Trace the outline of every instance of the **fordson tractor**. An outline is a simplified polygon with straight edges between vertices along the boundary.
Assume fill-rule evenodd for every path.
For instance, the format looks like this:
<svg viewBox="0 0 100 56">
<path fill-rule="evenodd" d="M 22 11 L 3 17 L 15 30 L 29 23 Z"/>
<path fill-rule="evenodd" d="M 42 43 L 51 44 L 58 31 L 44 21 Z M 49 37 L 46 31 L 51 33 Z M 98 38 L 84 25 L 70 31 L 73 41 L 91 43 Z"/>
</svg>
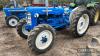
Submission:
<svg viewBox="0 0 100 56">
<path fill-rule="evenodd" d="M 15 1 L 17 0 L 12 0 L 7 6 L 6 5 L 4 9 L 3 7 L 3 9 L 6 15 L 5 19 L 7 26 L 14 28 L 15 28 L 19 21 L 20 20 L 24 18 L 25 17 L 26 17 L 25 13 L 27 5 L 26 4 L 22 6 L 20 4 L 21 0 Z M 26 0 L 24 1 L 28 2 Z"/>
<path fill-rule="evenodd" d="M 55 36 L 55 32 L 56 34 L 55 30 L 59 28 L 68 28 L 72 36 L 77 37 L 81 37 L 85 35 L 89 27 L 90 18 L 90 14 L 88 10 L 87 9 L 86 5 L 87 3 L 83 0 L 82 1 L 81 3 L 81 0 L 80 0 L 73 2 L 77 5 L 75 7 L 75 5 L 73 6 L 72 4 L 67 6 L 56 6 L 48 7 L 48 0 L 45 0 L 45 7 L 26 7 L 26 12 L 25 10 L 26 17 L 18 23 L 17 28 L 16 26 L 18 34 L 23 38 L 27 39 L 29 47 L 35 52 L 38 53 L 43 53 L 49 50 L 52 46 L 54 42 Z"/>
<path fill-rule="evenodd" d="M 19 20 L 23 19 L 26 15 L 25 14 L 25 8 L 24 7 L 22 8 L 4 8 L 4 11 L 6 15 L 5 19 L 7 26 L 12 27 L 10 28 L 15 28 L 19 21 Z"/>
</svg>

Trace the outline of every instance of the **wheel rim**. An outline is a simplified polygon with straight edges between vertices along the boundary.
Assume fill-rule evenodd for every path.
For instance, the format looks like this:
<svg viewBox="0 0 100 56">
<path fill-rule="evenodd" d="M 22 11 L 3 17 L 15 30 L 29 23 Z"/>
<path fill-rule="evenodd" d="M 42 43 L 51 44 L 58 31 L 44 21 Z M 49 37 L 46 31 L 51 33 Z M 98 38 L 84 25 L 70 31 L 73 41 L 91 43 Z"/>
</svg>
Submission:
<svg viewBox="0 0 100 56">
<path fill-rule="evenodd" d="M 22 28 L 22 32 L 24 35 L 28 35 L 29 33 L 29 31 L 25 29 L 25 25 L 23 25 Z"/>
<path fill-rule="evenodd" d="M 16 26 L 18 22 L 16 19 L 13 18 L 9 20 L 9 25 L 12 26 Z"/>
<path fill-rule="evenodd" d="M 80 18 L 78 22 L 77 28 L 78 34 L 83 34 L 87 29 L 89 25 L 89 18 L 88 14 L 83 14 Z"/>
<path fill-rule="evenodd" d="M 42 31 L 37 37 L 35 43 L 37 48 L 41 50 L 43 50 L 49 47 L 52 42 L 53 38 L 53 37 L 52 33 L 48 30 L 44 30 L 46 31 Z"/>
<path fill-rule="evenodd" d="M 99 18 L 99 13 L 100 15 L 99 10 L 97 10 L 96 13 L 94 20 L 95 24 L 97 22 Z"/>
</svg>

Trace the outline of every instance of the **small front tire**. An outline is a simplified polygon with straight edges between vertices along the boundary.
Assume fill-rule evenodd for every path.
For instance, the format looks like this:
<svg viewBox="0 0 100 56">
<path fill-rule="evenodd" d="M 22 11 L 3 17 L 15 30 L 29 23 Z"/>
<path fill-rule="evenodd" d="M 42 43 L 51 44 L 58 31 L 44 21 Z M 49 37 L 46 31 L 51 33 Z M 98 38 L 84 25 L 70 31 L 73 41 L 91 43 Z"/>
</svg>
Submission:
<svg viewBox="0 0 100 56">
<path fill-rule="evenodd" d="M 27 23 L 23 20 L 19 20 L 22 22 L 19 22 L 17 26 L 16 26 L 18 34 L 24 39 L 27 39 L 29 32 L 29 31 L 25 29 L 25 24 Z"/>
<path fill-rule="evenodd" d="M 38 54 L 44 53 L 45 52 L 49 50 L 52 46 L 54 42 L 55 34 L 55 33 L 54 29 L 50 26 L 46 24 L 41 24 L 37 26 L 31 31 L 30 37 L 29 35 L 28 40 L 28 44 L 30 48 Z"/>
<path fill-rule="evenodd" d="M 9 27 L 14 28 L 15 28 L 18 23 L 19 19 L 15 16 L 10 16 L 6 18 L 6 23 Z"/>
</svg>

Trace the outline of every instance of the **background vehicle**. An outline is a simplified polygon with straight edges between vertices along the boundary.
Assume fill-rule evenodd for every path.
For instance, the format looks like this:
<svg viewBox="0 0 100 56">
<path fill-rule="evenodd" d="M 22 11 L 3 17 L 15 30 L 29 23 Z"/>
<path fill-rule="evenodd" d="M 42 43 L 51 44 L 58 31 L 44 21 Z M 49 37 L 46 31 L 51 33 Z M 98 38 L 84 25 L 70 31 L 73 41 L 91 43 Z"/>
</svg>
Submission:
<svg viewBox="0 0 100 56">
<path fill-rule="evenodd" d="M 5 19 L 6 23 L 8 26 L 14 28 L 12 27 L 16 27 L 17 23 L 18 25 L 19 20 L 23 19 L 23 17 L 24 19 L 26 15 L 25 14 L 25 8 L 23 7 L 21 8 L 4 8 L 5 13 L 6 15 Z"/>
<path fill-rule="evenodd" d="M 16 27 L 16 26 L 19 21 L 20 20 L 24 18 L 25 18 L 25 11 L 26 11 L 25 7 L 29 5 L 23 4 L 25 5 L 21 5 L 20 3 L 20 0 L 15 1 L 17 0 L 12 0 L 10 3 L 5 6 L 4 11 L 6 15 L 5 19 L 6 23 L 8 26 L 13 28 Z M 27 1 L 25 3 L 28 1 L 24 0 Z"/>
</svg>

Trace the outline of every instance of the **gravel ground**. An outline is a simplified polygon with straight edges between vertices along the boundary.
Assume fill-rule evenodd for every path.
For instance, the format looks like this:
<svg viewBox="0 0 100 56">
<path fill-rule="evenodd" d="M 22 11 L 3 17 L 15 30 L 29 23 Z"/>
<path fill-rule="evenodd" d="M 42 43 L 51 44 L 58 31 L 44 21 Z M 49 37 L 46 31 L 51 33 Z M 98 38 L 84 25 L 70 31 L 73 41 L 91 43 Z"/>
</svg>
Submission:
<svg viewBox="0 0 100 56">
<path fill-rule="evenodd" d="M 0 56 L 91 56 L 89 55 L 95 56 L 99 55 L 96 51 L 92 53 L 83 53 L 79 52 L 83 50 L 82 49 L 86 49 L 87 46 L 89 45 L 92 38 L 93 37 L 100 37 L 99 34 L 100 36 L 100 22 L 95 26 L 91 26 L 89 29 L 87 34 L 83 37 L 79 38 L 75 38 L 71 37 L 68 33 L 69 32 L 65 30 L 59 31 L 57 31 L 57 34 L 54 45 L 53 46 L 50 50 L 50 51 L 47 52 L 43 54 L 37 55 L 28 48 L 27 42 L 26 40 L 21 38 L 17 33 L 15 28 L 11 28 L 7 27 L 7 24 L 6 26 L 5 21 L 3 17 L 0 17 Z M 79 48 L 83 48 L 81 49 Z"/>
</svg>

